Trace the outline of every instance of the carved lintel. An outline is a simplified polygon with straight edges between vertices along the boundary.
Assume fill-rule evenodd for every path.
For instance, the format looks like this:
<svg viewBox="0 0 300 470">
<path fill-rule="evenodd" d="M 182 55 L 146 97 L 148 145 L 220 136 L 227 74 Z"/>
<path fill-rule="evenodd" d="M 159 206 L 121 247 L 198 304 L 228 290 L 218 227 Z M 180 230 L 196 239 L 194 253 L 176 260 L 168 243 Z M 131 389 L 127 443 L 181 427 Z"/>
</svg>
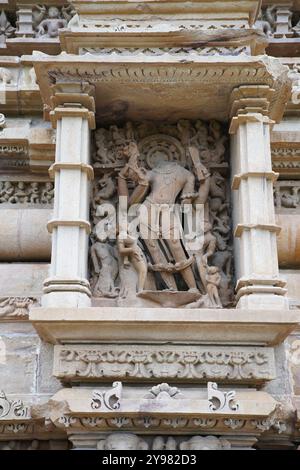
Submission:
<svg viewBox="0 0 300 470">
<path fill-rule="evenodd" d="M 210 379 L 225 382 L 237 381 L 248 383 L 258 383 L 275 378 L 274 354 L 272 348 L 246 347 L 231 347 L 195 346 L 191 347 L 182 345 L 171 346 L 155 345 L 151 346 L 145 345 L 122 345 L 92 344 L 88 346 L 82 345 L 54 346 L 54 375 L 64 381 L 104 381 L 110 378 L 120 379 L 128 381 L 152 381 L 158 379 L 165 379 L 183 382 L 188 380 L 205 382 Z"/>
</svg>

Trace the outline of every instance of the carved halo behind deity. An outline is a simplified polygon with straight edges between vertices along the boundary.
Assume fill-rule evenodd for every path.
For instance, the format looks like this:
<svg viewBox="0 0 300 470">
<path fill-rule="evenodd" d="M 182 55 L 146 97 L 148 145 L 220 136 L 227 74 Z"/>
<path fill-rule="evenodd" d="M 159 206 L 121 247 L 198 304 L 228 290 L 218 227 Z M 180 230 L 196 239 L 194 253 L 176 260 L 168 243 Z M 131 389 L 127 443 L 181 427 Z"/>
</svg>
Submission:
<svg viewBox="0 0 300 470">
<path fill-rule="evenodd" d="M 171 136 L 166 135 L 162 134 L 156 134 L 147 137 L 140 141 L 138 146 L 142 157 L 146 163 L 149 168 L 152 169 L 159 163 L 163 161 L 173 161 L 183 165 L 184 167 L 185 153 L 184 149 L 179 140 Z"/>
</svg>

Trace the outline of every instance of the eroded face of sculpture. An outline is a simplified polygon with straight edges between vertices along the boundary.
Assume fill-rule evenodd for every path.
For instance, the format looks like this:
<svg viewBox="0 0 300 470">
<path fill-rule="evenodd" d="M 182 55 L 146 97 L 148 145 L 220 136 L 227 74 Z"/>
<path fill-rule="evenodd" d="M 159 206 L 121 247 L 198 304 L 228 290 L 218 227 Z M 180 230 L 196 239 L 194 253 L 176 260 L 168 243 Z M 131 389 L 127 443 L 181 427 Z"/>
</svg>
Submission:
<svg viewBox="0 0 300 470">
<path fill-rule="evenodd" d="M 150 123 L 127 123 L 123 128 L 112 124 L 108 129 L 98 129 L 95 134 L 96 148 L 94 160 L 99 177 L 95 184 L 92 205 L 93 238 L 91 250 L 92 260 L 92 283 L 95 297 L 116 298 L 115 302 L 125 301 L 134 303 L 137 298 L 141 305 L 177 307 L 184 306 L 190 308 L 205 307 L 218 308 L 230 304 L 231 265 L 223 260 L 225 252 L 231 259 L 231 251 L 227 248 L 231 242 L 230 211 L 225 178 L 220 172 L 223 167 L 225 173 L 228 165 L 225 161 L 225 137 L 220 124 L 214 120 L 208 124 L 201 121 L 192 122 L 183 119 L 175 125 Z M 116 260 L 117 264 L 108 289 L 101 289 L 102 278 L 109 272 L 108 265 L 115 266 Z M 111 253 L 110 258 L 105 257 L 105 263 L 95 261 L 100 243 L 105 243 L 107 254 Z M 198 207 L 202 207 L 201 230 L 192 236 L 188 231 L 189 227 L 198 227 Z M 225 278 L 229 280 L 222 300 Z M 111 204 L 111 209 L 101 209 Z M 107 229 L 107 235 L 103 235 L 103 229 Z"/>
<path fill-rule="evenodd" d="M 148 446 L 146 442 L 138 436 L 132 433 L 124 433 L 119 432 L 111 434 L 107 438 L 98 442 L 97 447 L 98 450 L 147 450 Z"/>
</svg>

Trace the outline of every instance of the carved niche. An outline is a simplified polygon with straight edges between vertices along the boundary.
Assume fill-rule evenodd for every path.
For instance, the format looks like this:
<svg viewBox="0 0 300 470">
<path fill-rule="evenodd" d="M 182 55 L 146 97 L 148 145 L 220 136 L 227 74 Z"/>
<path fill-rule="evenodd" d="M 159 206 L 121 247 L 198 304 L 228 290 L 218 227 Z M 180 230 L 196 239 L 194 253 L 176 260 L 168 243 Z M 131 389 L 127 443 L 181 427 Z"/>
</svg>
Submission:
<svg viewBox="0 0 300 470">
<path fill-rule="evenodd" d="M 108 305 L 159 306 L 197 308 L 218 308 L 231 306 L 233 301 L 233 277 L 230 202 L 227 176 L 228 168 L 226 147 L 227 137 L 222 125 L 215 121 L 208 122 L 180 120 L 177 124 L 146 122 L 135 123 L 127 122 L 122 128 L 116 125 L 95 130 L 95 148 L 93 162 L 96 176 L 94 184 L 91 205 L 91 218 L 92 226 L 90 256 L 90 281 L 95 304 Z"/>
</svg>

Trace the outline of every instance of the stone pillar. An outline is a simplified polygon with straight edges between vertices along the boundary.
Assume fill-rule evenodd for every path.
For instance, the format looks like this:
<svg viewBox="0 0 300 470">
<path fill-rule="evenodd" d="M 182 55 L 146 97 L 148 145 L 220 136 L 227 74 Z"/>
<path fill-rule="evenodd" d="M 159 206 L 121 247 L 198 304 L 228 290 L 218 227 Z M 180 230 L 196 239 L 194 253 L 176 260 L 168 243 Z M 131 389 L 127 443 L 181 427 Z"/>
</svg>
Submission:
<svg viewBox="0 0 300 470">
<path fill-rule="evenodd" d="M 89 215 L 90 181 L 93 177 L 93 170 L 90 164 L 90 129 L 95 127 L 94 118 L 94 100 L 84 89 L 83 85 L 65 84 L 61 86 L 54 86 L 54 96 L 52 100 L 54 110 L 50 114 L 53 125 L 57 128 L 55 163 L 51 167 L 49 171 L 55 182 L 54 215 L 47 225 L 49 231 L 52 235 L 52 247 L 50 277 L 44 281 L 44 293 L 41 304 L 46 307 L 86 307 L 91 305 L 90 299 L 91 295 L 87 269 L 88 261 L 88 242 L 90 230 Z"/>
<path fill-rule="evenodd" d="M 21 37 L 34 37 L 35 33 L 33 29 L 33 16 L 32 11 L 33 5 L 23 4 L 25 5 L 22 4 L 18 5 L 17 16 L 17 23 L 16 21 L 17 27 L 16 36 Z"/>
<path fill-rule="evenodd" d="M 233 215 L 235 241 L 234 245 L 236 274 L 237 308 L 258 309 L 288 308 L 288 302 L 286 297 L 285 282 L 279 278 L 276 236 L 280 230 L 275 221 L 275 213 L 273 199 L 273 183 L 278 175 L 272 171 L 270 144 L 270 127 L 273 123 L 268 116 L 269 103 L 274 91 L 267 86 L 241 86 L 233 90 L 231 101 L 231 115 L 232 119 L 230 128 L 231 140 L 231 152 Z"/>
<path fill-rule="evenodd" d="M 287 4 L 278 5 L 276 8 L 275 24 L 274 37 L 276 38 L 293 37 L 294 33 L 291 29 L 291 21 L 292 13 L 291 9 L 292 5 L 292 2 L 288 2 Z"/>
</svg>

